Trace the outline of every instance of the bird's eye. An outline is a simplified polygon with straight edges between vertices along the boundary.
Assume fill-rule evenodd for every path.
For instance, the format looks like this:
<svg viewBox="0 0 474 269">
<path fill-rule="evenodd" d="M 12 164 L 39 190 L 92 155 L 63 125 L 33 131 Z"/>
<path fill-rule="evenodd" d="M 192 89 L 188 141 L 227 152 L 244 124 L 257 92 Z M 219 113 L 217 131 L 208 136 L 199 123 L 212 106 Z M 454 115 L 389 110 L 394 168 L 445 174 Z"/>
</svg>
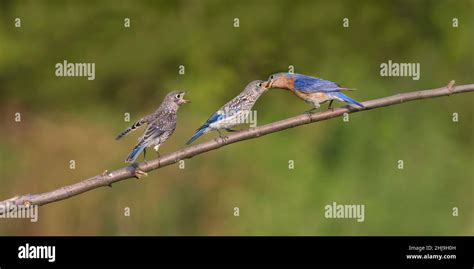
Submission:
<svg viewBox="0 0 474 269">
<path fill-rule="evenodd" d="M 271 80 L 274 79 L 274 75 L 271 75 L 270 78 Z"/>
<path fill-rule="evenodd" d="M 262 83 L 258 83 L 257 87 L 258 85 L 258 87 L 262 87 Z"/>
<path fill-rule="evenodd" d="M 176 97 L 177 99 L 181 98 L 181 94 L 177 94 Z"/>
</svg>

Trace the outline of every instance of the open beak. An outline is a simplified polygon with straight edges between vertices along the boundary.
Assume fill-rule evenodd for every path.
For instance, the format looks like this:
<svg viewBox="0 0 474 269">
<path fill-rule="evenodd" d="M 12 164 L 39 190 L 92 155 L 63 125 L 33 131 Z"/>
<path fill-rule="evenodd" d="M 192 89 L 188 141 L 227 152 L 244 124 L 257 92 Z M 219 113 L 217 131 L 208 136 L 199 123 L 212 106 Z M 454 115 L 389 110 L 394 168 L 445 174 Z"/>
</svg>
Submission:
<svg viewBox="0 0 474 269">
<path fill-rule="evenodd" d="M 181 102 L 182 104 L 191 103 L 191 101 L 186 99 L 182 99 Z"/>
</svg>

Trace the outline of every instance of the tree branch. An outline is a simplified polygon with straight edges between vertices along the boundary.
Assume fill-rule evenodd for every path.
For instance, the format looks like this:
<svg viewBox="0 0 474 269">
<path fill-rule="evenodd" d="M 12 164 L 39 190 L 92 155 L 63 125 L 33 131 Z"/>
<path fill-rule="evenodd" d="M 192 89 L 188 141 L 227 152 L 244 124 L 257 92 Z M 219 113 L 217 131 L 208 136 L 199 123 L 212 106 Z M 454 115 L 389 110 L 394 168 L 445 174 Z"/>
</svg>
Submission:
<svg viewBox="0 0 474 269">
<path fill-rule="evenodd" d="M 0 215 L 6 213 L 12 206 L 27 205 L 37 205 L 39 206 L 66 199 L 79 194 L 104 186 L 110 186 L 114 183 L 127 179 L 132 178 L 136 176 L 136 168 L 142 171 L 146 172 L 161 168 L 175 163 L 181 160 L 191 158 L 197 155 L 237 142 L 255 138 L 276 132 L 302 125 L 338 117 L 346 113 L 353 113 L 388 106 L 400 104 L 405 102 L 451 95 L 474 91 L 474 84 L 454 86 L 454 81 L 451 81 L 448 86 L 436 89 L 408 92 L 367 101 L 362 103 L 365 107 L 363 110 L 355 107 L 347 106 L 312 114 L 305 113 L 294 117 L 282 120 L 246 130 L 231 134 L 222 138 L 217 138 L 164 155 L 162 157 L 143 163 L 128 166 L 108 173 L 107 171 L 99 175 L 92 177 L 71 185 L 65 186 L 55 190 L 38 194 L 30 194 L 17 196 L 0 202 Z"/>
</svg>

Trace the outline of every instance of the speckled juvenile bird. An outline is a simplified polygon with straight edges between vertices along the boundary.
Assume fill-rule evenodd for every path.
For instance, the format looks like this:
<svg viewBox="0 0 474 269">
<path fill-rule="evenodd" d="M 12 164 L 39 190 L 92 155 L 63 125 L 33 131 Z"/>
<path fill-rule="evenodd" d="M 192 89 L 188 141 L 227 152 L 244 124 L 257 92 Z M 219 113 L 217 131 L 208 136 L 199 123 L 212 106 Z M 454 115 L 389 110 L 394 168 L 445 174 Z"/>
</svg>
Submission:
<svg viewBox="0 0 474 269">
<path fill-rule="evenodd" d="M 191 101 L 184 99 L 185 92 L 181 91 L 174 91 L 167 94 L 159 108 L 153 113 L 142 118 L 124 131 L 116 137 L 116 141 L 120 139 L 124 136 L 140 127 L 146 123 L 147 127 L 141 137 L 139 137 L 138 142 L 129 155 L 126 160 L 126 162 L 133 163 L 143 150 L 145 159 L 146 155 L 146 148 L 153 146 L 157 153 L 160 146 L 162 144 L 172 135 L 176 127 L 177 119 L 177 109 L 183 104 Z"/>
<path fill-rule="evenodd" d="M 217 112 L 213 113 L 205 123 L 201 127 L 197 129 L 195 133 L 187 143 L 189 145 L 203 134 L 207 133 L 212 130 L 216 130 L 220 133 L 219 129 L 225 129 L 232 132 L 232 127 L 244 123 L 247 119 L 254 105 L 260 96 L 267 90 L 266 83 L 260 80 L 256 80 L 249 83 L 240 94 L 220 108 Z"/>
<path fill-rule="evenodd" d="M 277 73 L 269 76 L 266 87 L 271 88 L 281 88 L 289 90 L 306 102 L 311 103 L 314 107 L 312 110 L 319 108 L 321 103 L 330 101 L 328 108 L 331 107 L 333 100 L 337 100 L 358 106 L 364 109 L 364 106 L 355 100 L 344 94 L 340 91 L 350 91 L 354 89 L 342 88 L 338 83 L 314 77 L 293 73 Z"/>
</svg>

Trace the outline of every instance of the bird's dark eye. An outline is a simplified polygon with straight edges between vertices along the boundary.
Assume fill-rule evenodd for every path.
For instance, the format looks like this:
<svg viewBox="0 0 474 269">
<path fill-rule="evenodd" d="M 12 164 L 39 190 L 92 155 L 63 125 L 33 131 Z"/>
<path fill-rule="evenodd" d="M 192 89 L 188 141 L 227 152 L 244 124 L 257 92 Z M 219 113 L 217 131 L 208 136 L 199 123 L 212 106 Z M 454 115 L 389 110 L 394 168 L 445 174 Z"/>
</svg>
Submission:
<svg viewBox="0 0 474 269">
<path fill-rule="evenodd" d="M 270 78 L 271 80 L 274 79 L 274 75 L 271 75 Z"/>
<path fill-rule="evenodd" d="M 181 98 L 181 94 L 177 94 L 176 97 L 177 99 Z"/>
<path fill-rule="evenodd" d="M 262 83 L 258 83 L 257 87 L 258 85 L 258 87 L 262 87 Z"/>
</svg>

